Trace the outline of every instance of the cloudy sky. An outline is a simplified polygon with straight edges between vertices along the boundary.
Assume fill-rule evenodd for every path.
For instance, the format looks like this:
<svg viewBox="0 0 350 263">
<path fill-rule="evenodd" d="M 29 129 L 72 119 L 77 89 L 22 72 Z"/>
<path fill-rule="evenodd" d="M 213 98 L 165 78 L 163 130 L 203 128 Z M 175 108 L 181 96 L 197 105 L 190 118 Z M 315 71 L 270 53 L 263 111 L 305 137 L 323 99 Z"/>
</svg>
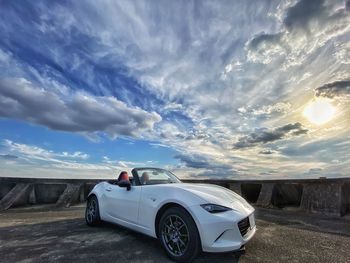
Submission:
<svg viewBox="0 0 350 263">
<path fill-rule="evenodd" d="M 0 176 L 81 177 L 113 177 L 118 170 L 138 166 L 152 166 L 168 168 L 181 177 L 238 178 L 290 178 L 341 177 L 350 175 L 350 1 L 208 1 L 15 1 L 0 1 Z"/>
</svg>

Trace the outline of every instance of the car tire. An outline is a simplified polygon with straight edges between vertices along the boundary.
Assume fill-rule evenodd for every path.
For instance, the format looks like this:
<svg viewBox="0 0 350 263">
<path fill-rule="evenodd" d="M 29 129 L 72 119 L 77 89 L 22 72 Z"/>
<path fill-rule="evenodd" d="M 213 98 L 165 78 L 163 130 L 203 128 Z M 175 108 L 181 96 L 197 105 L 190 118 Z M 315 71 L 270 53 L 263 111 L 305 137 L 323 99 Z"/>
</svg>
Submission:
<svg viewBox="0 0 350 263">
<path fill-rule="evenodd" d="M 200 238 L 196 224 L 191 216 L 184 208 L 178 207 L 172 207 L 165 211 L 161 217 L 158 227 L 159 238 L 162 246 L 170 259 L 177 262 L 191 262 L 198 254 L 201 250 L 201 243 Z"/>
<path fill-rule="evenodd" d="M 97 198 L 94 194 L 93 196 L 89 197 L 87 201 L 86 209 L 85 214 L 85 218 L 87 225 L 91 226 L 95 226 L 99 224 L 101 220 L 100 217 L 99 210 L 99 206 Z"/>
</svg>

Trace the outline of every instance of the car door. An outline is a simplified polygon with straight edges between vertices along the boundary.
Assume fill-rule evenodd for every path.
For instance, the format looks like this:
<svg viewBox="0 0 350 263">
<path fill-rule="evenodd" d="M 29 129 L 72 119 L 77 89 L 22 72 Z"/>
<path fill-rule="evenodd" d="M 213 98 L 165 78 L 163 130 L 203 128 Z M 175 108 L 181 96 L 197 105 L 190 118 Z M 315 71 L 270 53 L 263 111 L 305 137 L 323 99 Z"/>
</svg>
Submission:
<svg viewBox="0 0 350 263">
<path fill-rule="evenodd" d="M 108 216 L 112 217 L 115 222 L 125 225 L 127 223 L 137 224 L 138 216 L 139 204 L 141 192 L 141 187 L 137 186 L 132 186 L 129 192 L 127 189 L 114 184 L 106 183 L 105 186 L 104 193 L 105 211 L 107 212 Z"/>
</svg>

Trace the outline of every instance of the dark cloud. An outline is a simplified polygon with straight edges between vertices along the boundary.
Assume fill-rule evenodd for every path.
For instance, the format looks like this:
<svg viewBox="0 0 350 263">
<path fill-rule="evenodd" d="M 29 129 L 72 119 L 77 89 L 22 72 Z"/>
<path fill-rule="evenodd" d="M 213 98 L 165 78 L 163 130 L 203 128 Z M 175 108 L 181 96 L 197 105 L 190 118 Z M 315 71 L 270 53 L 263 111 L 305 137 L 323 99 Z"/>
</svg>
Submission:
<svg viewBox="0 0 350 263">
<path fill-rule="evenodd" d="M 266 176 L 276 176 L 277 173 L 278 175 L 279 171 L 277 170 L 269 170 L 271 171 L 261 172 L 260 171 L 259 175 Z"/>
<path fill-rule="evenodd" d="M 209 139 L 210 137 L 209 135 L 204 133 L 193 131 L 191 131 L 188 135 L 184 136 L 182 136 L 180 135 L 179 139 L 190 140 L 202 140 Z"/>
<path fill-rule="evenodd" d="M 104 132 L 112 137 L 120 135 L 137 137 L 143 131 L 152 129 L 155 123 L 161 120 L 160 116 L 154 112 L 148 112 L 138 108 L 129 107 L 124 103 L 113 97 L 92 96 L 85 93 L 76 93 L 64 95 L 59 95 L 52 91 L 38 88 L 28 81 L 24 79 L 0 79 L 0 117 L 19 119 L 33 123 L 43 125 L 51 129 L 56 130 L 91 133 L 98 132 Z"/>
<path fill-rule="evenodd" d="M 350 158 L 349 146 L 350 138 L 346 138 L 335 138 L 331 139 L 329 138 L 321 139 L 302 144 L 303 145 L 290 144 L 285 147 L 281 147 L 279 151 L 283 155 L 287 156 L 296 160 L 317 160 L 321 162 L 329 163 L 336 159 L 343 162 L 349 160 Z"/>
<path fill-rule="evenodd" d="M 191 174 L 191 177 L 196 177 L 201 178 L 206 177 L 210 178 L 217 177 L 221 179 L 229 179 L 233 177 L 238 174 L 236 170 L 232 169 L 212 169 L 196 174 Z"/>
<path fill-rule="evenodd" d="M 315 18 L 317 19 L 320 14 L 324 13 L 325 9 L 323 5 L 324 1 L 322 0 L 311 0 L 313 1 L 305 0 L 301 0 L 287 10 L 283 23 L 286 29 L 290 30 L 295 29 L 306 29 L 308 25 L 309 21 Z M 250 41 L 249 45 L 250 49 L 255 50 L 259 50 L 259 47 L 266 45 L 268 46 L 277 44 L 281 44 L 280 47 L 283 47 L 281 39 L 283 37 L 284 31 L 278 33 L 272 34 L 266 33 L 262 33 L 256 36 Z"/>
<path fill-rule="evenodd" d="M 205 170 L 198 173 L 192 173 L 190 177 L 212 177 L 229 178 L 237 174 L 237 171 L 233 169 L 231 165 L 220 163 L 215 160 L 212 160 L 204 156 L 195 154 L 196 155 L 184 154 L 179 154 L 173 157 L 177 159 L 188 168 L 200 169 Z"/>
<path fill-rule="evenodd" d="M 310 20 L 314 18 L 320 17 L 325 11 L 324 2 L 324 0 L 301 0 L 287 10 L 286 15 L 284 21 L 286 28 L 290 30 L 296 28 L 303 28 L 307 27 Z"/>
<path fill-rule="evenodd" d="M 14 160 L 18 158 L 18 156 L 9 154 L 1 154 L 0 157 L 0 159 L 10 160 Z"/>
<path fill-rule="evenodd" d="M 322 172 L 323 169 L 321 168 L 311 168 L 310 170 L 309 168 L 309 173 L 317 173 Z"/>
<path fill-rule="evenodd" d="M 267 44 L 267 45 L 273 43 L 279 42 L 282 35 L 281 33 L 273 34 L 262 33 L 252 39 L 249 43 L 249 47 L 254 50 L 256 50 L 258 49 L 260 45 Z"/>
<path fill-rule="evenodd" d="M 175 159 L 179 159 L 186 167 L 195 168 L 208 168 L 209 166 L 209 162 L 203 157 L 195 156 L 181 154 L 174 156 Z"/>
<path fill-rule="evenodd" d="M 315 95 L 319 97 L 338 98 L 350 98 L 350 80 L 344 80 L 340 81 L 337 81 L 330 83 L 324 85 L 315 89 Z"/>
<path fill-rule="evenodd" d="M 276 153 L 276 152 L 270 149 L 265 149 L 259 152 L 261 154 L 270 155 Z"/>
<path fill-rule="evenodd" d="M 180 160 L 181 163 L 185 164 L 186 167 L 198 169 L 211 169 L 209 170 L 218 169 L 229 169 L 233 168 L 229 165 L 218 163 L 203 156 L 199 155 L 179 154 L 175 156 L 174 157 L 174 158 Z"/>
<path fill-rule="evenodd" d="M 331 36 L 343 33 L 348 24 L 349 1 L 345 3 L 342 8 L 338 8 L 332 3 L 326 3 L 322 0 L 300 0 L 293 6 L 289 7 L 286 11 L 283 23 L 283 28 L 280 32 L 266 33 L 264 32 L 255 36 L 248 44 L 249 51 L 254 53 L 250 55 L 253 60 L 269 62 L 273 58 L 278 58 L 280 54 L 286 55 L 291 53 L 294 49 L 292 42 L 297 40 L 297 38 L 306 38 L 312 41 L 311 34 L 319 34 L 323 32 L 323 37 L 318 36 L 318 41 L 321 42 L 327 40 Z M 315 49 L 312 47 L 310 51 L 304 49 L 305 52 L 310 52 Z"/>
<path fill-rule="evenodd" d="M 234 145 L 234 149 L 246 148 L 255 146 L 259 144 L 264 144 L 275 141 L 280 140 L 288 136 L 297 136 L 302 134 L 306 134 L 308 131 L 307 129 L 303 128 L 301 123 L 292 123 L 294 124 L 289 124 L 273 129 L 257 129 L 249 135 L 242 136 Z"/>
</svg>

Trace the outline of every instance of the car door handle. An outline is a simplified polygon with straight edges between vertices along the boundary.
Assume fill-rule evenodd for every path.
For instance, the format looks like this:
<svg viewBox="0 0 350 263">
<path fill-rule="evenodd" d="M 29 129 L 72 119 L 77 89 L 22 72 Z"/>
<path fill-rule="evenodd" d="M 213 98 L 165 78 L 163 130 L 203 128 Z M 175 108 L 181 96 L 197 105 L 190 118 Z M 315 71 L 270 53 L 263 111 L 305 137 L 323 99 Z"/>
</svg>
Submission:
<svg viewBox="0 0 350 263">
<path fill-rule="evenodd" d="M 112 189 L 113 188 L 110 187 L 106 188 L 106 191 L 110 192 Z"/>
</svg>

